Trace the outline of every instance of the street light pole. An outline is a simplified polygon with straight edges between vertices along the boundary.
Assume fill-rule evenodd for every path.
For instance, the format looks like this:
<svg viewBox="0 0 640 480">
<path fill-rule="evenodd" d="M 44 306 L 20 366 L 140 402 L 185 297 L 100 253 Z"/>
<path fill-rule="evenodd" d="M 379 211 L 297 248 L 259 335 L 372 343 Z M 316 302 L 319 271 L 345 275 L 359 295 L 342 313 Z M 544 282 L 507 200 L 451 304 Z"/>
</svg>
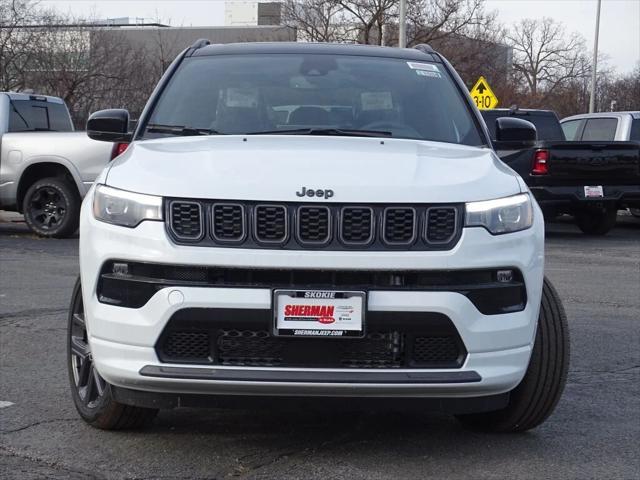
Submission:
<svg viewBox="0 0 640 480">
<path fill-rule="evenodd" d="M 595 96 L 596 86 L 597 66 L 598 48 L 599 28 L 600 20 L 601 0 L 597 0 L 596 26 L 595 31 L 592 74 L 591 87 L 589 109 L 589 113 L 593 113 L 595 110 Z"/>
<path fill-rule="evenodd" d="M 399 7 L 399 32 L 398 47 L 402 48 L 406 47 L 406 0 L 400 0 Z"/>
</svg>

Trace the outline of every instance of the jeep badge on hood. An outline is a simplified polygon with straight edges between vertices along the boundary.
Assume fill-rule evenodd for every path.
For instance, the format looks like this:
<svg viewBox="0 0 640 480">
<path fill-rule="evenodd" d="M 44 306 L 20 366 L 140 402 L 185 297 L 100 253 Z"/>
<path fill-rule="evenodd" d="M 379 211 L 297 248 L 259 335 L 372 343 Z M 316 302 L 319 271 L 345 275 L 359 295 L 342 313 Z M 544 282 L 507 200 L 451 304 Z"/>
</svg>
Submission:
<svg viewBox="0 0 640 480">
<path fill-rule="evenodd" d="M 303 186 L 300 191 L 296 192 L 297 197 L 305 197 L 303 196 L 312 197 L 318 197 L 328 199 L 334 196 L 334 191 L 330 189 L 311 189 Z"/>
</svg>

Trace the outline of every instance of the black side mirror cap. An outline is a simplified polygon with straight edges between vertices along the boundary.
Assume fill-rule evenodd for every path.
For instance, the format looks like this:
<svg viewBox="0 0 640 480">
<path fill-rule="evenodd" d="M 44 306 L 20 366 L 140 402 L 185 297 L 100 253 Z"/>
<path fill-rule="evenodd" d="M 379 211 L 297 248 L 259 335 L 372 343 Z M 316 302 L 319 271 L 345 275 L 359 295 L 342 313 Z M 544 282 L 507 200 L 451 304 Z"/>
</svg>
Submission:
<svg viewBox="0 0 640 480">
<path fill-rule="evenodd" d="M 129 142 L 131 139 L 131 134 L 129 130 L 129 114 L 127 110 L 123 109 L 110 109 L 98 111 L 92 114 L 88 119 L 86 128 L 88 136 L 95 140 L 111 142 Z"/>
<path fill-rule="evenodd" d="M 537 140 L 537 131 L 535 125 L 528 121 L 522 119 L 510 117 L 498 117 L 495 122 L 496 141 L 498 142 L 533 143 Z"/>
</svg>

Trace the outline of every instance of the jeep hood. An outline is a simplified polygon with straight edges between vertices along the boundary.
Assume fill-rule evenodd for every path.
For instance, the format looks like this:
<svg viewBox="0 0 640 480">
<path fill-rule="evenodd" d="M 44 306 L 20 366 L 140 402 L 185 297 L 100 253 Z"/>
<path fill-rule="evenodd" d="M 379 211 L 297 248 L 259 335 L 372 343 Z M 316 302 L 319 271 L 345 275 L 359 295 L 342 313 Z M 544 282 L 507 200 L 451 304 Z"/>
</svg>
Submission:
<svg viewBox="0 0 640 480">
<path fill-rule="evenodd" d="M 290 136 L 271 136 L 216 136 L 165 138 L 135 142 L 112 164 L 105 183 L 114 187 L 137 192 L 169 197 L 273 201 L 318 201 L 322 198 L 300 198 L 295 194 L 303 189 L 333 189 L 332 202 L 382 202 L 386 203 L 459 202 L 490 199 L 520 193 L 520 188 L 516 174 L 499 160 L 492 150 L 444 143 L 409 140 L 354 137 Z"/>
</svg>

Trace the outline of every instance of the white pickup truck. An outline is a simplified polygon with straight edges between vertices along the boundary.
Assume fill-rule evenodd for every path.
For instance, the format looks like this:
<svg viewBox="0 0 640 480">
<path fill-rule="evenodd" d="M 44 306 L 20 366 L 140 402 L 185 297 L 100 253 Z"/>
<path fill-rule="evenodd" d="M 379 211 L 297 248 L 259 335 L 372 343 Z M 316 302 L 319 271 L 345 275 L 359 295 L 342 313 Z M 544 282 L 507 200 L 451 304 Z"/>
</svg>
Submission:
<svg viewBox="0 0 640 480">
<path fill-rule="evenodd" d="M 64 237 L 72 235 L 77 229 L 81 201 L 98 174 L 122 146 L 114 146 L 88 138 L 84 132 L 75 132 L 68 110 L 61 98 L 21 93 L 0 93 L 0 210 L 23 212 L 27 225 L 37 234 L 48 237 Z"/>
</svg>

